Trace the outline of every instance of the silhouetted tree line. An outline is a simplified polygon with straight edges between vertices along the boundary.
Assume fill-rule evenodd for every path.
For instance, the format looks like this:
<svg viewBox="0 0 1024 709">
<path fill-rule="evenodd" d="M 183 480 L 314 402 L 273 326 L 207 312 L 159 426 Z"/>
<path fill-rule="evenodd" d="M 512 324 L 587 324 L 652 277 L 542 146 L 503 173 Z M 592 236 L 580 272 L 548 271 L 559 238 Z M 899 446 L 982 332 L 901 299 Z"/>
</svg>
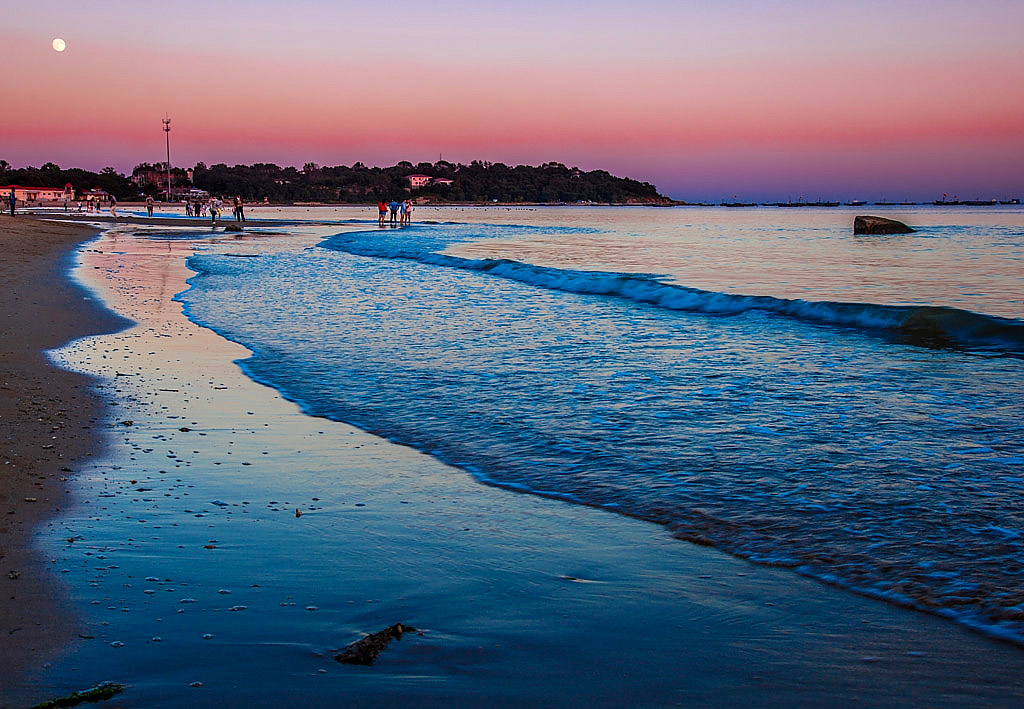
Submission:
<svg viewBox="0 0 1024 709">
<path fill-rule="evenodd" d="M 538 167 L 524 166 L 510 167 L 501 163 L 474 161 L 468 165 L 445 162 L 414 164 L 404 161 L 390 167 L 369 167 L 358 162 L 351 166 L 320 166 L 314 163 L 305 164 L 302 170 L 263 163 L 248 166 L 219 164 L 208 167 L 201 162 L 194 169 L 194 185 L 213 194 L 239 195 L 248 201 L 260 201 L 265 198 L 275 202 L 313 201 L 324 202 L 365 203 L 391 199 L 408 194 L 436 201 L 477 202 L 497 200 L 501 202 L 667 202 L 652 184 L 614 176 L 603 170 L 583 171 L 557 163 L 547 163 Z M 408 178 L 410 174 L 423 174 L 433 178 L 452 180 L 451 184 L 431 184 L 411 190 Z"/>
<path fill-rule="evenodd" d="M 370 203 L 409 195 L 439 202 L 514 202 L 569 203 L 583 201 L 606 203 L 663 203 L 668 201 L 649 183 L 614 176 L 604 170 L 584 171 L 553 162 L 532 166 L 474 161 L 467 165 L 443 161 L 415 164 L 403 161 L 391 167 L 370 167 L 358 162 L 351 166 L 328 167 L 307 162 L 301 170 L 268 163 L 229 166 L 225 164 L 206 165 L 200 162 L 193 168 L 191 184 L 184 168 L 173 168 L 172 179 L 174 188 L 193 186 L 215 195 L 228 196 L 240 195 L 245 201 L 352 203 Z M 99 173 L 76 169 L 63 170 L 51 162 L 37 168 L 10 169 L 5 161 L 0 160 L 0 182 L 43 187 L 62 187 L 69 181 L 77 191 L 98 187 L 112 193 L 122 200 L 148 193 L 159 198 L 167 184 L 138 184 L 108 167 Z M 411 190 L 408 178 L 410 174 L 422 174 L 436 179 L 451 180 L 451 184 L 431 184 Z M 155 166 L 143 162 L 134 169 L 133 175 L 145 174 Z"/>
<path fill-rule="evenodd" d="M 98 173 L 76 168 L 62 169 L 54 163 L 48 162 L 39 167 L 11 168 L 8 162 L 0 159 L 0 184 L 13 184 L 31 187 L 63 188 L 68 183 L 72 184 L 77 193 L 97 187 L 116 196 L 120 200 L 127 200 L 139 195 L 139 189 L 128 177 L 116 172 L 114 168 L 108 166 Z"/>
</svg>

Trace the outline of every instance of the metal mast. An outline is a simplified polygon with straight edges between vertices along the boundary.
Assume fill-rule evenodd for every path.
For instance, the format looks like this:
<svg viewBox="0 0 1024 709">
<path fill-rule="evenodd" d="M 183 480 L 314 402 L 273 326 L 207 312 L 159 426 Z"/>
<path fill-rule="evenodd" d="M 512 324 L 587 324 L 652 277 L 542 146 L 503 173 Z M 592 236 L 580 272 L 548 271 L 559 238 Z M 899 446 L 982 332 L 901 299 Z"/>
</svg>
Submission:
<svg viewBox="0 0 1024 709">
<path fill-rule="evenodd" d="M 165 117 L 162 121 L 166 139 L 167 159 L 167 202 L 170 203 L 171 199 L 171 166 L 169 150 L 169 138 L 171 118 Z"/>
</svg>

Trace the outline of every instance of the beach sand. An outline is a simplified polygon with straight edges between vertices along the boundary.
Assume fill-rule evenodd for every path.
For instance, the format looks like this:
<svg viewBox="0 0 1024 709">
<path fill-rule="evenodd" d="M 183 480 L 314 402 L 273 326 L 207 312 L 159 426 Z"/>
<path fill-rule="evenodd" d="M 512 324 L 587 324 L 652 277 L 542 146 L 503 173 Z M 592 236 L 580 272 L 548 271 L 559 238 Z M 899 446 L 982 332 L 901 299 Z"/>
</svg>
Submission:
<svg viewBox="0 0 1024 709">
<path fill-rule="evenodd" d="M 94 452 L 99 404 L 87 389 L 88 378 L 53 367 L 41 352 L 74 338 L 109 331 L 125 325 L 65 276 L 74 247 L 99 233 L 95 227 L 44 222 L 29 218 L 0 216 L 0 421 L 0 586 L 0 677 L 33 667 L 67 643 L 78 623 L 63 601 L 63 589 L 53 582 L 49 565 L 31 545 L 33 532 L 42 523 L 55 517 L 66 504 L 66 479 L 75 463 Z"/>
<path fill-rule="evenodd" d="M 278 706 L 282 705 L 419 706 L 710 705 L 807 706 L 1011 705 L 1024 703 L 1024 652 L 931 616 L 859 597 L 779 569 L 764 568 L 674 539 L 662 528 L 601 510 L 480 485 L 469 474 L 346 425 L 306 416 L 295 405 L 243 375 L 234 362 L 248 351 L 187 320 L 172 295 L 186 288 L 184 258 L 195 247 L 259 256 L 250 237 L 188 242 L 139 238 L 133 229 L 109 234 L 83 254 L 79 274 L 112 309 L 138 322 L 132 329 L 83 341 L 57 355 L 71 366 L 97 376 L 107 409 L 102 427 L 103 453 L 75 465 L 73 505 L 38 540 L 68 588 L 75 631 L 59 657 L 4 678 L 6 699 L 17 707 L 111 680 L 127 684 L 120 706 Z M 372 668 L 339 665 L 332 655 L 357 638 L 399 622 L 421 629 L 392 644 Z M 316 245 L 317 236 L 295 236 L 289 249 Z"/>
</svg>

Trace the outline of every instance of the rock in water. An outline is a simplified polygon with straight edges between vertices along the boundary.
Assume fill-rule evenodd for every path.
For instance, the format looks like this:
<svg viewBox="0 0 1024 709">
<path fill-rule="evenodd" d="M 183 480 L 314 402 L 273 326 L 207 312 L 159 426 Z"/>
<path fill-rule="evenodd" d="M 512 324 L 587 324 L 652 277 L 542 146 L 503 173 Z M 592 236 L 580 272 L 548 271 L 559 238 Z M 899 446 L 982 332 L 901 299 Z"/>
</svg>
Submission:
<svg viewBox="0 0 1024 709">
<path fill-rule="evenodd" d="M 417 631 L 413 627 L 397 623 L 383 630 L 369 635 L 347 646 L 342 652 L 335 656 L 335 660 L 341 663 L 350 664 L 371 665 L 392 639 L 400 640 L 403 633 Z"/>
<path fill-rule="evenodd" d="M 856 216 L 854 222 L 854 234 L 875 235 L 900 234 L 913 233 L 916 231 L 900 221 L 876 216 Z"/>
<path fill-rule="evenodd" d="M 226 232 L 243 232 L 243 228 L 237 224 L 233 224 L 229 223 L 224 226 Z"/>
</svg>

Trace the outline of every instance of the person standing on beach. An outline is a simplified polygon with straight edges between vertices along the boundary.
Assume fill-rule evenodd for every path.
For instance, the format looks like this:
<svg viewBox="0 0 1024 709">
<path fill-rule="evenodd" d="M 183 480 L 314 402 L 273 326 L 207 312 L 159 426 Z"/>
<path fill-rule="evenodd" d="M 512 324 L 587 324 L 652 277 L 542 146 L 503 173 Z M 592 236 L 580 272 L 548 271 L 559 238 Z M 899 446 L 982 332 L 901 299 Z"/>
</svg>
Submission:
<svg viewBox="0 0 1024 709">
<path fill-rule="evenodd" d="M 396 218 L 398 213 L 399 205 L 397 201 L 391 201 L 388 205 L 389 210 L 390 214 L 390 223 L 395 226 L 396 223 Z"/>
<path fill-rule="evenodd" d="M 148 217 L 152 218 L 154 211 L 154 201 L 152 196 L 147 196 L 146 201 L 146 206 Z"/>
<path fill-rule="evenodd" d="M 236 195 L 234 199 L 234 216 L 236 221 L 244 222 L 245 220 L 243 205 L 243 203 L 240 196 Z"/>
<path fill-rule="evenodd" d="M 387 204 L 382 200 L 378 203 L 379 221 L 379 226 L 383 227 L 385 222 L 385 218 L 387 213 Z"/>
<path fill-rule="evenodd" d="M 117 199 L 112 193 L 110 196 L 110 203 L 109 208 L 112 216 L 116 219 L 117 215 Z"/>
<path fill-rule="evenodd" d="M 12 188 L 8 197 L 9 207 L 11 217 L 15 216 L 16 201 L 16 197 L 14 189 Z"/>
<path fill-rule="evenodd" d="M 413 209 L 413 201 L 410 199 L 404 200 L 403 223 L 406 225 L 411 225 L 411 216 Z"/>
</svg>

